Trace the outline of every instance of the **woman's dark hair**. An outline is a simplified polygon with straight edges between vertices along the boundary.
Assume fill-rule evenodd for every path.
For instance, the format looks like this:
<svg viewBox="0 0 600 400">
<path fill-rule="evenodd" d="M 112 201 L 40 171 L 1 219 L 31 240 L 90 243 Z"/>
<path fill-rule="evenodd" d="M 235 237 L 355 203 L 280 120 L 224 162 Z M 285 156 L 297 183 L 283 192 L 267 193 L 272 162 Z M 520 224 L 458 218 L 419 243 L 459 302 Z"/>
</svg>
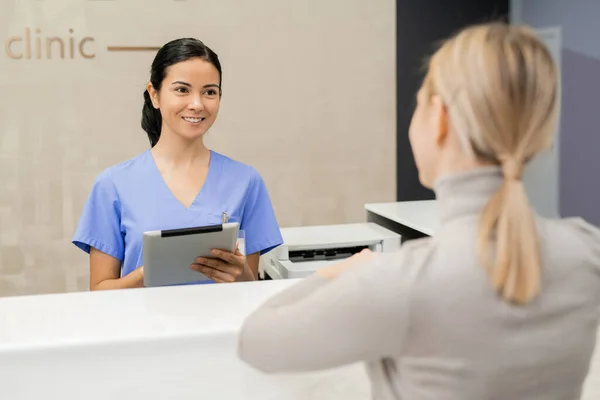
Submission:
<svg viewBox="0 0 600 400">
<path fill-rule="evenodd" d="M 163 81 L 167 74 L 167 69 L 172 65 L 195 58 L 199 58 L 210 63 L 216 68 L 219 73 L 219 87 L 221 87 L 222 75 L 221 65 L 217 54 L 199 40 L 192 38 L 181 38 L 169 42 L 159 49 L 152 63 L 150 81 L 155 90 L 160 90 Z M 151 146 L 154 147 L 160 138 L 162 123 L 162 119 L 160 110 L 154 108 L 147 89 L 144 93 L 144 103 L 142 113 L 141 126 L 147 133 Z"/>
</svg>

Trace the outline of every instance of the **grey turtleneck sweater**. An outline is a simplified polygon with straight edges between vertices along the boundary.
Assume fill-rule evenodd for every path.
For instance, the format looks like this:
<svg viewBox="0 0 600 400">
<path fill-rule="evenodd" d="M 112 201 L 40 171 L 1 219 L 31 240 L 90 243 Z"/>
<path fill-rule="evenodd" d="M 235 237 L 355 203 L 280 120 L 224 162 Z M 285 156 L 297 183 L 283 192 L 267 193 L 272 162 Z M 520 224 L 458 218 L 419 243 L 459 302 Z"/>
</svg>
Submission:
<svg viewBox="0 0 600 400">
<path fill-rule="evenodd" d="M 527 306 L 513 306 L 494 293 L 487 273 L 479 263 L 476 241 L 479 218 L 483 207 L 502 182 L 500 171 L 494 166 L 439 179 L 435 187 L 442 222 L 434 237 L 407 242 L 398 253 L 381 255 L 369 264 L 352 267 L 331 281 L 315 276 L 308 278 L 266 302 L 245 321 L 239 336 L 239 355 L 244 361 L 265 372 L 286 372 L 324 369 L 356 362 L 365 362 L 371 380 L 374 399 L 497 400 L 562 400 L 579 398 L 595 345 L 600 303 L 600 230 L 579 219 L 551 220 L 537 217 L 543 261 L 541 294 Z"/>
</svg>

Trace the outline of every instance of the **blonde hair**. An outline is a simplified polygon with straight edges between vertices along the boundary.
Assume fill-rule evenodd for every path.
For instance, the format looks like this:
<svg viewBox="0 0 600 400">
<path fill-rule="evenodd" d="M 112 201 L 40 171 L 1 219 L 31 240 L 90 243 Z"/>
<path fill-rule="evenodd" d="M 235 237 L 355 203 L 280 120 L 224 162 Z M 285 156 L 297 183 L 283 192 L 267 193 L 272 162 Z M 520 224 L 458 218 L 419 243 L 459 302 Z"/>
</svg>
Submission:
<svg viewBox="0 0 600 400">
<path fill-rule="evenodd" d="M 534 155 L 551 145 L 556 122 L 557 86 L 557 71 L 550 52 L 537 36 L 528 28 L 497 23 L 469 27 L 444 43 L 431 59 L 425 85 L 429 95 L 438 95 L 446 105 L 449 120 L 465 151 L 480 160 L 495 163 L 502 167 L 504 182 L 485 207 L 481 220 L 478 243 L 481 262 L 488 270 L 495 289 L 509 302 L 524 304 L 533 299 L 540 290 L 541 272 L 541 257 L 535 219 L 521 179 L 524 166 Z"/>
</svg>

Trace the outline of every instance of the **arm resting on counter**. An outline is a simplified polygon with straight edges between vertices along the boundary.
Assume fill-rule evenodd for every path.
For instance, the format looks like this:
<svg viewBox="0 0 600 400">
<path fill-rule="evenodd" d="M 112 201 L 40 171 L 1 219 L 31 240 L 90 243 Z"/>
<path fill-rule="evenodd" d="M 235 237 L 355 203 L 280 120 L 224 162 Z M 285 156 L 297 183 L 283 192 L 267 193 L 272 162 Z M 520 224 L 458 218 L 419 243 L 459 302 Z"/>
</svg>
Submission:
<svg viewBox="0 0 600 400">
<path fill-rule="evenodd" d="M 370 361 L 398 353 L 401 348 L 408 315 L 408 294 L 411 280 L 402 272 L 402 252 L 379 257 L 369 263 L 353 266 L 337 277 L 331 280 L 321 276 L 311 276 L 270 299 L 246 319 L 240 332 L 238 354 L 242 360 L 265 372 L 283 372 L 308 371 L 336 367 L 360 361 Z"/>
</svg>

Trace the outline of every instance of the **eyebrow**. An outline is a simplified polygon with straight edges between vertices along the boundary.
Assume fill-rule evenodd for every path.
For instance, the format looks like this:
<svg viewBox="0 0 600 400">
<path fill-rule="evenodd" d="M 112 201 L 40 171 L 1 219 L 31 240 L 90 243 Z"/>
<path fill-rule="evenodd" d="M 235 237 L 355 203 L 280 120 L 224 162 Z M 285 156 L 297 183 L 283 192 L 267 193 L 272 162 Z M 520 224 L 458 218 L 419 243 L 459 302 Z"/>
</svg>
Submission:
<svg viewBox="0 0 600 400">
<path fill-rule="evenodd" d="M 186 82 L 180 81 L 175 81 L 170 85 L 177 85 L 175 84 L 183 85 L 189 87 L 193 86 L 192 85 Z M 203 88 L 207 88 L 212 87 L 219 88 L 219 85 L 217 84 L 206 84 L 208 85 L 204 85 Z"/>
</svg>

